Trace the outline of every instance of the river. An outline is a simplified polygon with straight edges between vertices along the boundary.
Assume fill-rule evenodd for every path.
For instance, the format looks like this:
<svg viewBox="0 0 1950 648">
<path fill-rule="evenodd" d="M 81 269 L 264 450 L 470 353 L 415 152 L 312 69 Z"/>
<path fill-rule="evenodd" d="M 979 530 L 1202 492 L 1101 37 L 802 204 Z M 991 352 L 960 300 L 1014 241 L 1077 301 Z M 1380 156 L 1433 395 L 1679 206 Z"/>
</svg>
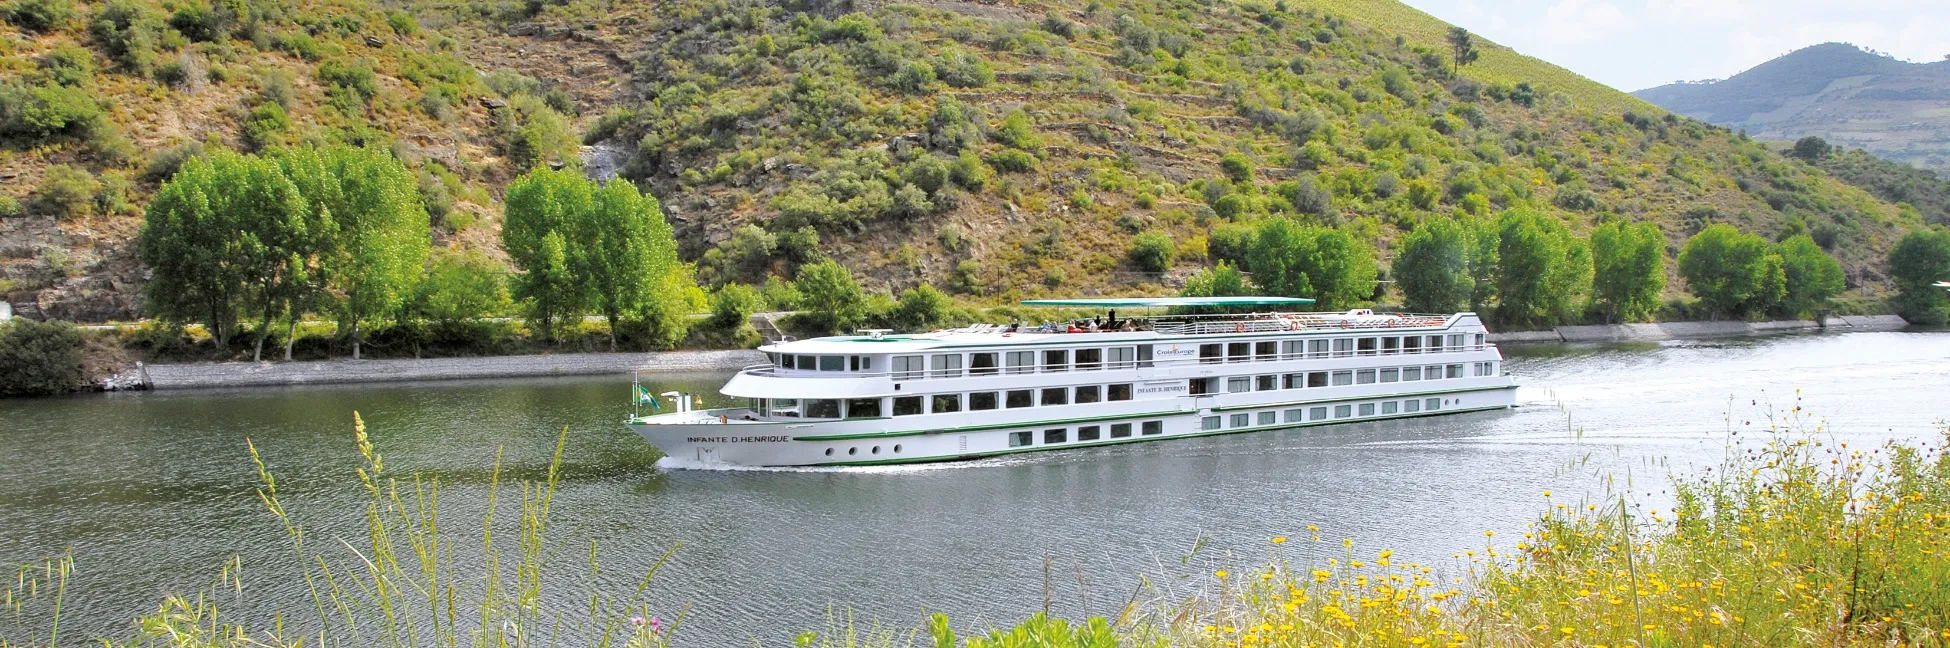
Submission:
<svg viewBox="0 0 1950 648">
<path fill-rule="evenodd" d="M 72 550 L 77 566 L 63 622 L 72 636 L 120 632 L 169 593 L 202 590 L 231 555 L 242 557 L 245 600 L 230 604 L 231 614 L 310 613 L 281 528 L 259 503 L 246 439 L 260 449 L 286 500 L 313 537 L 363 541 L 351 417 L 360 411 L 392 475 L 420 473 L 440 479 L 450 532 L 473 538 L 496 450 L 510 475 L 533 478 L 546 467 L 558 431 L 570 430 L 553 533 L 564 575 L 550 596 L 572 609 L 586 585 L 625 591 L 668 549 L 679 547 L 652 585 L 653 607 L 667 618 L 686 609 L 680 640 L 706 646 L 788 645 L 798 631 L 821 629 L 831 611 L 912 627 L 925 611 L 945 611 L 969 628 L 1011 622 L 1050 603 L 1059 612 L 1114 612 L 1142 575 L 1187 576 L 1279 558 L 1306 559 L 1313 546 L 1305 527 L 1318 525 L 1330 554 L 1348 537 L 1365 551 L 1393 548 L 1398 559 L 1454 566 L 1453 554 L 1484 545 L 1484 530 L 1512 539 L 1546 504 L 1545 489 L 1562 502 L 1615 496 L 1629 478 L 1634 497 L 1656 508 L 1671 474 L 1688 474 L 1719 462 L 1731 427 L 1753 439 L 1769 416 L 1801 407 L 1824 420 L 1822 435 L 1864 445 L 1888 439 L 1935 440 L 1950 409 L 1950 333 L 1900 332 L 1815 335 L 1615 345 L 1507 346 L 1507 367 L 1523 386 L 1518 410 L 1130 445 L 918 467 L 829 470 L 698 470 L 670 464 L 619 424 L 629 409 L 627 376 L 99 395 L 0 404 L 0 562 L 33 562 Z M 724 375 L 660 377 L 649 387 L 711 393 Z M 596 541 L 602 574 L 592 579 L 583 564 Z M 1204 537 L 1197 557 L 1179 560 Z"/>
</svg>

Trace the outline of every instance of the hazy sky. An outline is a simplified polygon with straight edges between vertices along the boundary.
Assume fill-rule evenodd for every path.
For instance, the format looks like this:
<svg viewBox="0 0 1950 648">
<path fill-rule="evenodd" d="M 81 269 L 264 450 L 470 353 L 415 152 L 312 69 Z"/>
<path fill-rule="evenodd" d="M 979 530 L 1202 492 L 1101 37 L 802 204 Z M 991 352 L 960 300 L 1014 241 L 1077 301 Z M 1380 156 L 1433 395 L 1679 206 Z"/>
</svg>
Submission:
<svg viewBox="0 0 1950 648">
<path fill-rule="evenodd" d="M 1950 54 L 1950 0 L 1403 0 L 1410 5 L 1529 55 L 1538 57 L 1620 89 L 1632 91 L 1676 81 L 1727 77 L 1801 47 L 1832 41 L 1848 42 L 1911 61 L 1932 62 Z"/>
</svg>

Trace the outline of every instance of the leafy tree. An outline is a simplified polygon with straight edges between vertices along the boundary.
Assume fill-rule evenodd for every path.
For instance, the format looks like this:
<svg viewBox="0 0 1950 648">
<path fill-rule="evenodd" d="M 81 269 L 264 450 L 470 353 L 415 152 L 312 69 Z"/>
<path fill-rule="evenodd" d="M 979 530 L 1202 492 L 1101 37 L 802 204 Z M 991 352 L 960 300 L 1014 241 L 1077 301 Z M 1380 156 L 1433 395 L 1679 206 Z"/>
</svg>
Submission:
<svg viewBox="0 0 1950 648">
<path fill-rule="evenodd" d="M 190 159 L 171 180 L 163 185 L 149 205 L 138 240 L 138 258 L 150 269 L 151 279 L 145 288 L 150 312 L 170 321 L 204 323 L 220 350 L 227 347 L 240 312 L 249 304 L 253 312 L 274 314 L 286 294 L 278 287 L 289 285 L 293 252 L 305 247 L 297 242 L 309 235 L 307 204 L 296 186 L 273 161 L 221 151 L 208 157 Z"/>
<path fill-rule="evenodd" d="M 1272 295 L 1316 298 L 1318 307 L 1324 310 L 1341 310 L 1372 297 L 1378 272 L 1373 248 L 1336 229 L 1303 227 L 1286 217 L 1263 221 L 1255 233 L 1247 257 L 1247 269 L 1253 272 L 1253 282 Z"/>
<path fill-rule="evenodd" d="M 1773 253 L 1765 240 L 1758 236 L 1742 233 L 1730 225 L 1716 223 L 1688 240 L 1679 257 L 1679 274 L 1686 279 L 1688 290 L 1698 297 L 1706 308 L 1717 314 L 1741 316 L 1766 310 L 1780 301 L 1786 290 L 1786 281 L 1781 257 Z"/>
<path fill-rule="evenodd" d="M 1221 260 L 1215 267 L 1204 270 L 1189 278 L 1180 293 L 1181 296 L 1197 297 L 1251 296 L 1253 292 L 1248 285 L 1246 278 L 1237 267 Z"/>
<path fill-rule="evenodd" d="M 1133 264 L 1144 271 L 1155 273 L 1163 272 L 1171 267 L 1176 251 L 1170 236 L 1162 232 L 1154 231 L 1147 231 L 1137 236 L 1127 254 Z"/>
<path fill-rule="evenodd" d="M 943 327 L 949 319 L 948 311 L 950 304 L 945 295 L 928 284 L 924 283 L 920 285 L 902 292 L 895 307 L 888 314 L 888 322 L 892 328 L 909 331 L 927 331 Z"/>
<path fill-rule="evenodd" d="M 545 340 L 553 342 L 555 321 L 581 316 L 589 301 L 586 285 L 574 274 L 574 268 L 579 267 L 584 248 L 571 245 L 577 222 L 590 208 L 593 198 L 590 183 L 575 171 L 540 168 L 511 182 L 506 193 L 502 243 L 519 273 L 515 279 L 513 293 L 527 307 L 531 317 L 540 320 Z"/>
<path fill-rule="evenodd" d="M 1590 236 L 1594 268 L 1593 301 L 1608 322 L 1633 321 L 1648 317 L 1659 304 L 1659 297 L 1665 286 L 1665 237 L 1655 223 L 1628 224 L 1622 221 L 1614 221 L 1596 228 Z"/>
<path fill-rule="evenodd" d="M 1465 227 L 1451 218 L 1431 218 L 1403 237 L 1391 273 L 1403 295 L 1405 308 L 1412 312 L 1449 313 L 1464 309 L 1470 304 L 1476 282 L 1471 273 L 1471 234 Z"/>
<path fill-rule="evenodd" d="M 594 308 L 610 322 L 610 350 L 616 350 L 616 329 L 620 319 L 633 318 L 647 325 L 650 341 L 657 346 L 672 346 L 684 335 L 688 308 L 684 298 L 690 287 L 688 271 L 678 260 L 673 233 L 656 198 L 639 192 L 633 183 L 615 180 L 593 191 L 589 209 L 573 222 L 571 243 L 583 251 L 570 266 L 578 282 L 586 285 Z M 574 181 L 593 182 L 572 173 Z"/>
<path fill-rule="evenodd" d="M 748 326 L 751 317 L 765 307 L 765 296 L 756 288 L 745 284 L 727 283 L 711 295 L 711 317 L 708 324 L 714 329 L 730 332 Z"/>
<path fill-rule="evenodd" d="M 1950 281 L 1950 230 L 1933 229 L 1913 231 L 1905 235 L 1889 253 L 1888 264 L 1890 274 L 1899 292 L 1894 301 L 1899 314 L 1912 323 L 1931 325 L 1950 323 L 1950 301 L 1944 289 L 1933 286 L 1936 282 Z"/>
<path fill-rule="evenodd" d="M 1467 30 L 1458 26 L 1450 29 L 1447 38 L 1452 50 L 1454 67 L 1451 73 L 1459 75 L 1460 67 L 1475 63 L 1480 57 L 1480 52 L 1475 45 L 1473 35 Z"/>
<path fill-rule="evenodd" d="M 418 316 L 449 326 L 468 320 L 492 316 L 505 312 L 511 304 L 507 273 L 503 265 L 478 250 L 443 248 L 434 252 L 425 280 L 421 282 L 414 300 L 414 310 Z"/>
<path fill-rule="evenodd" d="M 0 326 L 0 366 L 7 369 L 0 372 L 0 396 L 45 396 L 71 392 L 85 384 L 87 378 L 84 366 L 84 339 L 79 329 L 67 322 L 39 322 L 22 318 Z"/>
<path fill-rule="evenodd" d="M 1812 163 L 1826 158 L 1832 150 L 1832 146 L 1819 136 L 1807 136 L 1798 140 L 1790 150 L 1788 154 Z"/>
<path fill-rule="evenodd" d="M 400 316 L 423 275 L 430 249 L 431 231 L 429 217 L 419 197 L 416 178 L 399 160 L 385 150 L 337 146 L 289 150 L 278 157 L 282 167 L 308 204 L 315 221 L 332 223 L 319 267 L 322 284 L 328 295 L 327 304 L 347 329 L 355 360 L 361 357 L 365 323 Z"/>
<path fill-rule="evenodd" d="M 865 315 L 864 294 L 847 268 L 829 259 L 802 267 L 792 285 L 801 294 L 800 305 L 805 312 L 796 317 L 806 328 L 822 333 L 831 334 L 851 329 L 859 323 Z"/>
<path fill-rule="evenodd" d="M 1499 322 L 1521 326 L 1546 326 L 1573 319 L 1576 300 L 1591 283 L 1592 264 L 1587 246 L 1571 235 L 1562 220 L 1541 212 L 1517 209 L 1505 212 L 1497 221 L 1498 261 L 1495 283 L 1498 297 L 1496 318 Z"/>
<path fill-rule="evenodd" d="M 1778 312 L 1790 317 L 1799 317 L 1814 312 L 1826 303 L 1828 299 L 1844 290 L 1843 270 L 1839 262 L 1822 250 L 1812 237 L 1804 234 L 1791 237 L 1781 242 L 1776 248 L 1776 253 L 1781 259 L 1785 283 L 1785 294 L 1777 308 Z"/>
<path fill-rule="evenodd" d="M 1248 182 L 1252 180 L 1254 171 L 1251 159 L 1240 153 L 1235 152 L 1225 154 L 1222 158 L 1220 163 L 1221 169 L 1225 176 L 1233 182 L 1238 183 Z"/>
</svg>

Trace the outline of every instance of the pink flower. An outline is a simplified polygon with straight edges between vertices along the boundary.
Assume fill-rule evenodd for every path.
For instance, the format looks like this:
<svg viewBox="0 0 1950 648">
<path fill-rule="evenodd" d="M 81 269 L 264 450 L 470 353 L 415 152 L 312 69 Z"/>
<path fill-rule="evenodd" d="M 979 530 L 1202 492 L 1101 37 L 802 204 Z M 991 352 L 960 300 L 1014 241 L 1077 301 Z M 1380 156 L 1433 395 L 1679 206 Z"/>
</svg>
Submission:
<svg viewBox="0 0 1950 648">
<path fill-rule="evenodd" d="M 645 619 L 640 616 L 632 616 L 629 620 L 632 626 L 641 627 L 645 624 Z"/>
<path fill-rule="evenodd" d="M 653 632 L 660 632 L 662 625 L 661 618 L 653 616 L 649 622 L 650 627 Z"/>
</svg>

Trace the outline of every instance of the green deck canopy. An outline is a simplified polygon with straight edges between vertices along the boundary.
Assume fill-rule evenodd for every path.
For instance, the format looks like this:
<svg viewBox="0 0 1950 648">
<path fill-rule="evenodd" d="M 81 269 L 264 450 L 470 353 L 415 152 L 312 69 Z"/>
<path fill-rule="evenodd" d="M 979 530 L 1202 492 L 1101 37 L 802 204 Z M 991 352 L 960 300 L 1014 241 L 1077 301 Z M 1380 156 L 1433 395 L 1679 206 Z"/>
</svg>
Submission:
<svg viewBox="0 0 1950 648">
<path fill-rule="evenodd" d="M 1255 296 L 1230 296 L 1226 297 L 1176 297 L 1142 298 L 1072 299 L 1026 300 L 1020 303 L 1028 306 L 1085 307 L 1115 308 L 1120 307 L 1232 307 L 1255 306 L 1289 306 L 1313 304 L 1316 300 L 1303 298 Z"/>
</svg>

